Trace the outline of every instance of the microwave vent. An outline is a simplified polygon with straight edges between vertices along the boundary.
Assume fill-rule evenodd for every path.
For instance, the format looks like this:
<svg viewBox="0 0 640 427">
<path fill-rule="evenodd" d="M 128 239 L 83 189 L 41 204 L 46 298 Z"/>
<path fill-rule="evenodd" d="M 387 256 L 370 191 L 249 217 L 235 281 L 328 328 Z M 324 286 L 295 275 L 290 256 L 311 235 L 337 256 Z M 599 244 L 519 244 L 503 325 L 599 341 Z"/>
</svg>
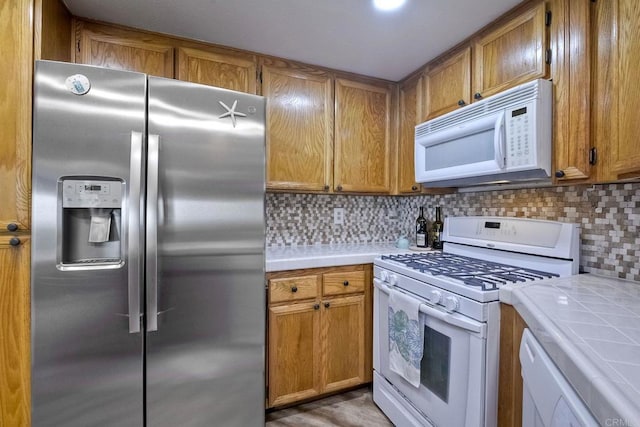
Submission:
<svg viewBox="0 0 640 427">
<path fill-rule="evenodd" d="M 513 105 L 519 104 L 539 97 L 539 81 L 535 80 L 500 93 L 447 114 L 416 126 L 415 133 L 416 138 L 427 135 L 454 126 L 460 125 L 461 123 L 495 113 Z"/>
</svg>

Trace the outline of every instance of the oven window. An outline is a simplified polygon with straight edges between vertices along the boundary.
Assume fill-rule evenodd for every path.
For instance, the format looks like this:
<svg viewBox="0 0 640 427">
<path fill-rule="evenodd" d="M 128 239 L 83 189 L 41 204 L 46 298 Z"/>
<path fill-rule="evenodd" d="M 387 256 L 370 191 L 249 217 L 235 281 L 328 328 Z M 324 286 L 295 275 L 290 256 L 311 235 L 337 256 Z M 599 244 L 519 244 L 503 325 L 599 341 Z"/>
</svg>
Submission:
<svg viewBox="0 0 640 427">
<path fill-rule="evenodd" d="M 451 338 L 425 325 L 424 340 L 424 348 L 420 374 L 422 385 L 427 388 L 446 403 L 448 403 L 449 383 L 449 377 L 451 358 Z"/>
</svg>

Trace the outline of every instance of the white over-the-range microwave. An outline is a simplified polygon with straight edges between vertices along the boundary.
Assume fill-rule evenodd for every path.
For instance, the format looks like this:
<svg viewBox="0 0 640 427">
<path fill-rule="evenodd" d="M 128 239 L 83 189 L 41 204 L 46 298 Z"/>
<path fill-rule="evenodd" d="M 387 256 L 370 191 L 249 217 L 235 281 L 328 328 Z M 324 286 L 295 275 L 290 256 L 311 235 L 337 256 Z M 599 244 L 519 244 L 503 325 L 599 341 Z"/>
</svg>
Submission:
<svg viewBox="0 0 640 427">
<path fill-rule="evenodd" d="M 415 131 L 415 167 L 416 181 L 434 187 L 457 187 L 511 183 L 519 183 L 527 181 L 549 181 L 551 173 L 552 133 L 552 82 L 539 79 L 515 87 L 416 126 Z"/>
</svg>

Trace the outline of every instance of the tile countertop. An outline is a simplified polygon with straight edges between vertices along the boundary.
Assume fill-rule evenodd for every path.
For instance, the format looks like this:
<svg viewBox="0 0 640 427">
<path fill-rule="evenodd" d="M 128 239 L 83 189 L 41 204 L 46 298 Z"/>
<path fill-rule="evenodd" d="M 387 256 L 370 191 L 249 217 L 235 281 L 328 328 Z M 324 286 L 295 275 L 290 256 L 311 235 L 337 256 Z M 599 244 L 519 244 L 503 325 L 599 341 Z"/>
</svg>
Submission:
<svg viewBox="0 0 640 427">
<path fill-rule="evenodd" d="M 523 285 L 502 287 L 499 300 L 514 306 L 552 359 L 587 405 L 601 425 L 640 426 L 640 283 L 586 274 Z"/>
<path fill-rule="evenodd" d="M 398 249 L 393 243 L 376 243 L 372 244 L 350 244 L 320 245 L 277 247 L 266 249 L 266 272 L 281 271 L 299 269 L 373 263 L 374 258 L 382 254 L 403 253 L 409 252 L 409 250 Z"/>
</svg>

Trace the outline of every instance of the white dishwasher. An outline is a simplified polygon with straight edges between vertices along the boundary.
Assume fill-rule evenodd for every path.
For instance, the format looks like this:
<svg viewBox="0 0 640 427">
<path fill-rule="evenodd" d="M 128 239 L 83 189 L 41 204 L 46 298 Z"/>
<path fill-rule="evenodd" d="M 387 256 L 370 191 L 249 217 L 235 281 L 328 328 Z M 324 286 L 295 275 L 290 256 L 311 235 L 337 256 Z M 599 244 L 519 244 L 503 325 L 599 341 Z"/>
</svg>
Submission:
<svg viewBox="0 0 640 427">
<path fill-rule="evenodd" d="M 522 427 L 595 427 L 599 425 L 584 403 L 537 341 L 529 329 L 525 329 L 523 335 L 519 353 L 522 368 L 523 386 L 523 412 Z"/>
</svg>

